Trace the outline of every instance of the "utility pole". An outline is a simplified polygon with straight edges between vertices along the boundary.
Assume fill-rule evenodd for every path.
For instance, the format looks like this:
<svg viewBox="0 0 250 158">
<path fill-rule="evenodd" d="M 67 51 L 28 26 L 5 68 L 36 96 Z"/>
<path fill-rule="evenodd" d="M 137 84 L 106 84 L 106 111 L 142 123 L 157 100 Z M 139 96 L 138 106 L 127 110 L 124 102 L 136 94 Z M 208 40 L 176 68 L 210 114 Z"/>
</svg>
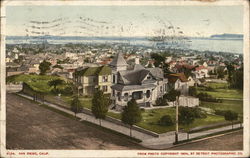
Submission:
<svg viewBox="0 0 250 158">
<path fill-rule="evenodd" d="M 177 101 L 176 108 L 176 126 L 175 139 L 176 144 L 178 141 L 178 112 L 179 114 L 178 109 L 179 100 L 178 102 L 179 98 L 180 97 L 176 96 L 176 103 Z M 177 100 L 177 98 L 178 98 L 178 99 Z"/>
</svg>

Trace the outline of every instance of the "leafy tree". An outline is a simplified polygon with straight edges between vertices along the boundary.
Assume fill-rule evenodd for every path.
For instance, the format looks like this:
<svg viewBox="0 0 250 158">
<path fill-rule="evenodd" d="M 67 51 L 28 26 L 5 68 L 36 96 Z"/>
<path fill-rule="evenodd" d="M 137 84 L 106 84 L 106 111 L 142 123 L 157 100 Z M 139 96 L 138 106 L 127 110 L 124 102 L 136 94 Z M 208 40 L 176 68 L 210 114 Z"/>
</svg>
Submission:
<svg viewBox="0 0 250 158">
<path fill-rule="evenodd" d="M 50 70 L 51 63 L 46 61 L 45 59 L 44 61 L 40 63 L 39 67 L 40 73 L 40 75 L 45 75 L 46 72 Z"/>
<path fill-rule="evenodd" d="M 239 70 L 234 71 L 232 74 L 231 80 L 229 80 L 230 86 L 231 88 L 235 88 L 238 89 L 243 90 L 244 77 L 243 73 L 243 69 L 239 69 Z"/>
<path fill-rule="evenodd" d="M 157 53 L 152 53 L 151 56 L 151 58 L 155 60 L 154 65 L 156 66 L 154 67 L 159 67 L 161 64 L 165 62 L 165 58 L 161 55 Z"/>
<path fill-rule="evenodd" d="M 224 117 L 226 121 L 231 121 L 232 123 L 232 130 L 233 128 L 233 121 L 238 119 L 238 113 L 234 112 L 230 110 L 229 110 L 225 112 Z"/>
<path fill-rule="evenodd" d="M 98 89 L 94 94 L 94 95 L 92 99 L 92 106 L 91 108 L 92 112 L 97 119 L 99 119 L 100 127 L 101 125 L 101 119 L 105 119 L 106 115 L 108 111 L 108 108 L 110 103 L 110 99 L 104 96 L 103 91 L 102 91 Z"/>
<path fill-rule="evenodd" d="M 81 112 L 83 108 L 78 97 L 79 96 L 76 96 L 72 99 L 71 104 L 71 109 L 75 114 L 75 118 L 76 116 L 76 114 Z"/>
<path fill-rule="evenodd" d="M 165 63 L 163 65 L 163 71 L 165 75 L 166 73 L 166 75 L 170 73 L 171 73 L 169 66 L 169 64 Z"/>
<path fill-rule="evenodd" d="M 48 84 L 51 88 L 53 85 L 55 91 L 56 89 L 57 91 L 57 86 L 60 85 L 62 85 L 64 82 L 64 80 L 60 79 L 54 79 L 56 80 L 52 80 L 48 82 Z"/>
<path fill-rule="evenodd" d="M 226 65 L 228 74 L 228 79 L 230 82 L 232 75 L 232 74 L 234 70 L 234 68 L 232 64 L 228 64 Z"/>
<path fill-rule="evenodd" d="M 127 106 L 125 106 L 123 111 L 122 113 L 122 117 L 121 119 L 123 123 L 130 125 L 130 136 L 132 136 L 131 130 L 133 125 L 141 121 L 142 117 L 141 115 L 141 111 L 138 105 L 137 104 L 135 99 L 131 99 L 127 104 Z"/>
<path fill-rule="evenodd" d="M 224 68 L 223 67 L 219 67 L 218 69 L 217 67 L 217 78 L 222 79 L 223 79 L 225 75 Z"/>
<path fill-rule="evenodd" d="M 171 102 L 175 102 L 178 96 L 179 99 L 180 93 L 181 92 L 174 89 L 173 89 L 171 90 L 167 93 L 168 94 L 164 96 L 167 100 Z"/>
<path fill-rule="evenodd" d="M 162 116 L 158 123 L 161 125 L 168 126 L 169 126 L 173 125 L 173 121 L 170 115 L 165 115 L 163 116 Z"/>
<path fill-rule="evenodd" d="M 189 87 L 189 95 L 192 96 L 196 96 L 197 95 L 197 91 L 196 87 Z"/>
<path fill-rule="evenodd" d="M 190 129 L 189 128 L 189 125 L 193 123 L 195 119 L 195 113 L 194 113 L 192 108 L 186 107 L 181 107 L 179 110 L 179 120 L 180 124 L 185 125 L 187 125 L 188 126 L 188 130 Z M 187 133 L 187 139 L 189 139 L 189 131 L 188 132 Z"/>
</svg>

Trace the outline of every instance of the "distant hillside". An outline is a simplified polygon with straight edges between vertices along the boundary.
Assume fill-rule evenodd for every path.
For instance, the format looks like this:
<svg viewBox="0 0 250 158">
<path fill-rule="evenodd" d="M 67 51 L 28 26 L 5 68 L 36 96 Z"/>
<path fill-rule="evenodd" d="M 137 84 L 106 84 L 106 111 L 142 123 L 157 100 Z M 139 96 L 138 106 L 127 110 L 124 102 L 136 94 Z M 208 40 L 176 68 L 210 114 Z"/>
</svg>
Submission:
<svg viewBox="0 0 250 158">
<path fill-rule="evenodd" d="M 218 34 L 212 35 L 209 37 L 214 38 L 237 38 L 237 39 L 241 38 L 242 40 L 243 36 L 242 34 L 229 34 L 223 33 L 225 34 Z"/>
</svg>

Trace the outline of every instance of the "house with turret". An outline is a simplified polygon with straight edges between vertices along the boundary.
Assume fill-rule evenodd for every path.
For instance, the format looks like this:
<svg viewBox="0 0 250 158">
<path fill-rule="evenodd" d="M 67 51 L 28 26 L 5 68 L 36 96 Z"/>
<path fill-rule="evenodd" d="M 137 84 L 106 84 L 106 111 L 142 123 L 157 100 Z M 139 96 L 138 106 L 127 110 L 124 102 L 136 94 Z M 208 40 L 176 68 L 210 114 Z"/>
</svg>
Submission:
<svg viewBox="0 0 250 158">
<path fill-rule="evenodd" d="M 164 78 L 163 70 L 159 68 L 144 68 L 140 63 L 138 58 L 135 58 L 135 65 L 129 68 L 122 54 L 118 53 L 117 55 L 110 64 L 112 71 L 112 93 L 111 95 L 113 106 L 116 110 L 122 110 L 125 105 L 126 107 L 128 100 L 135 99 L 138 104 L 142 107 L 151 107 L 159 97 L 162 97 L 167 91 L 167 84 L 168 80 Z"/>
</svg>

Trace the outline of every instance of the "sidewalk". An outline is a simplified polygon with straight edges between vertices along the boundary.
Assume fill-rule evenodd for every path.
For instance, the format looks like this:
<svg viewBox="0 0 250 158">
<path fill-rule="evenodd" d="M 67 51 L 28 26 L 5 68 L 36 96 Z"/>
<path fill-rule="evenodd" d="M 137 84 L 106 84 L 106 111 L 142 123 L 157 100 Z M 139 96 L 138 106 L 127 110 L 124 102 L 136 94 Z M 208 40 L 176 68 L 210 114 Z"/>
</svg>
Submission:
<svg viewBox="0 0 250 158">
<path fill-rule="evenodd" d="M 130 128 L 125 127 L 105 120 L 101 120 L 101 125 L 106 128 L 111 129 L 117 132 L 130 136 Z M 82 120 L 83 120 L 99 125 L 99 119 L 97 119 L 94 117 L 93 116 L 82 113 L 79 113 L 75 115 Z M 143 141 L 143 140 L 147 139 L 154 138 L 153 136 L 140 132 L 133 130 L 132 131 L 132 137 L 134 137 Z M 38 101 L 39 103 L 48 105 L 49 106 L 64 112 L 72 115 L 75 116 L 74 112 L 71 111 L 67 109 L 60 107 L 57 105 L 44 101 L 45 102 L 39 101 Z M 28 96 L 23 94 L 18 94 L 21 96 L 27 98 L 31 100 L 33 100 L 33 97 Z"/>
<path fill-rule="evenodd" d="M 173 144 L 175 141 L 175 132 L 173 131 L 161 134 L 160 133 L 158 138 L 152 136 L 135 130 L 132 130 L 132 137 L 142 140 L 141 145 L 147 147 L 147 148 L 158 149 L 165 149 L 173 146 Z M 111 129 L 117 132 L 130 136 L 130 128 L 120 125 L 114 123 L 106 120 L 101 120 L 101 125 L 106 128 Z M 190 139 L 206 135 L 223 131 L 232 129 L 231 125 L 227 126 L 214 129 L 199 132 L 195 133 L 189 134 Z M 80 121 L 84 120 L 95 124 L 99 125 L 99 119 L 97 119 L 93 116 L 82 113 L 78 113 L 76 116 L 81 119 Z M 39 103 L 44 104 L 74 116 L 75 114 L 71 111 L 67 109 L 60 107 L 57 105 L 47 102 L 38 101 Z M 187 133 L 182 132 L 184 133 L 179 132 L 178 137 L 179 141 L 188 139 L 187 138 Z M 17 94 L 28 99 L 33 100 L 33 97 L 28 96 L 23 94 Z M 236 124 L 235 123 L 234 128 L 236 128 L 240 127 L 240 124 Z"/>
</svg>

